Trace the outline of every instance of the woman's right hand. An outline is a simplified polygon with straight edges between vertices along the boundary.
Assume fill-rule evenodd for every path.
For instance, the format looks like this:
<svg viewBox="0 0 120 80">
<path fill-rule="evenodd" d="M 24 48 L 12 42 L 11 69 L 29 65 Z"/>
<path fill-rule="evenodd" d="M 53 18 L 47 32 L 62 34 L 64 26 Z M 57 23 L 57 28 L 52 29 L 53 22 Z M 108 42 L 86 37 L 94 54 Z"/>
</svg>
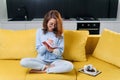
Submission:
<svg viewBox="0 0 120 80">
<path fill-rule="evenodd" d="M 44 43 L 43 43 L 48 51 L 51 52 L 53 52 L 54 48 L 50 47 L 48 44 Z M 48 38 L 47 43 L 49 43 L 51 46 L 53 44 L 53 40 L 49 39 Z"/>
<path fill-rule="evenodd" d="M 53 44 L 53 40 L 52 39 L 48 39 L 47 42 L 52 45 Z"/>
</svg>

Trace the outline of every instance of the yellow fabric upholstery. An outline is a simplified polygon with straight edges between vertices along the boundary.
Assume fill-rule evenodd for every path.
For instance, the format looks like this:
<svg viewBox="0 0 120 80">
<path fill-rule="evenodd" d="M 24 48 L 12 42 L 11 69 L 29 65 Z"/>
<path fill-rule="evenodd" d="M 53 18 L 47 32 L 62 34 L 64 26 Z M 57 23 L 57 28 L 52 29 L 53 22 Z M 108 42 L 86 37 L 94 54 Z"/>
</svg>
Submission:
<svg viewBox="0 0 120 80">
<path fill-rule="evenodd" d="M 31 30 L 20 30 L 16 31 L 10 30 L 6 30 L 0 29 L 0 59 L 20 59 L 26 57 L 34 57 L 36 53 L 35 44 L 35 40 L 36 38 L 35 39 L 36 34 L 36 30 L 35 29 Z"/>
<path fill-rule="evenodd" d="M 120 47 L 118 43 L 120 39 L 118 38 L 119 34 L 108 30 L 104 32 L 104 36 L 96 35 L 88 35 L 88 32 L 84 31 L 68 31 L 70 30 L 65 31 L 65 36 L 64 34 L 65 40 L 65 44 L 64 57 L 65 59 L 75 61 L 73 62 L 74 68 L 71 72 L 58 74 L 51 74 L 43 73 L 41 74 L 29 73 L 29 69 L 25 68 L 23 68 L 20 64 L 20 60 L 16 60 L 16 59 L 20 59 L 24 57 L 34 57 L 36 53 L 35 46 L 35 38 L 36 30 L 22 30 L 18 31 L 6 30 L 0 30 L 0 59 L 4 59 L 5 60 L 0 60 L 0 80 L 120 80 L 120 67 L 113 65 L 109 62 L 109 63 L 102 59 L 102 60 L 96 57 L 92 56 L 93 51 L 96 52 L 100 53 L 100 55 L 104 53 L 106 55 L 103 55 L 110 58 L 110 55 L 112 55 L 110 60 L 113 61 L 115 61 L 116 60 L 112 57 L 115 57 L 118 52 L 119 49 L 118 48 Z M 87 75 L 78 71 L 81 67 L 82 69 L 85 64 L 91 64 L 97 69 L 101 71 L 103 72 L 95 77 Z M 103 43 L 105 44 L 107 44 L 100 47 L 98 45 L 102 45 Z M 108 55 L 106 50 L 110 50 Z M 106 43 L 103 39 L 106 39 L 107 41 Z M 112 39 L 113 42 L 109 43 Z M 101 53 L 103 49 L 103 51 L 105 52 Z M 93 50 L 96 48 L 96 51 Z M 87 61 L 86 58 L 86 54 L 87 56 Z M 15 60 L 10 60 L 10 59 L 14 59 Z M 85 55 L 85 51 L 86 49 L 86 53 Z M 109 47 L 107 46 L 108 44 L 109 46 Z M 110 36 L 107 35 L 112 35 Z M 103 38 L 102 40 L 100 39 Z M 107 36 L 107 40 L 106 38 Z M 97 48 L 96 47 L 97 44 Z"/>
<path fill-rule="evenodd" d="M 65 30 L 64 33 L 64 42 L 65 46 L 63 56 L 65 57 L 63 58 L 69 60 L 74 61 L 85 61 L 86 60 L 86 56 L 85 47 L 87 39 L 89 32 L 87 31 L 79 31 Z"/>
<path fill-rule="evenodd" d="M 119 63 L 120 59 L 120 33 L 118 33 L 111 31 L 107 29 L 105 29 L 102 34 L 96 48 L 94 51 L 93 56 L 95 56 L 95 57 L 105 61 L 113 64 L 120 67 L 120 61 Z"/>
<path fill-rule="evenodd" d="M 26 76 L 27 69 L 20 66 L 19 60 L 0 60 L 0 80 L 25 80 L 25 76 Z"/>
<path fill-rule="evenodd" d="M 45 74 L 47 73 L 43 74 L 32 74 L 28 73 L 26 77 L 26 80 L 76 80 L 76 77 L 75 70 L 72 70 L 72 71 L 68 73 L 56 74 Z"/>
<path fill-rule="evenodd" d="M 86 49 L 86 56 L 88 56 L 92 54 L 94 50 L 95 49 L 100 37 L 100 35 L 89 35 L 87 39 L 86 46 L 85 45 Z"/>
<path fill-rule="evenodd" d="M 77 80 L 120 80 L 120 68 L 115 66 L 103 61 L 91 56 L 90 56 L 87 61 L 81 62 L 75 62 L 73 63 L 77 72 Z M 77 71 L 81 68 L 83 68 L 84 64 L 85 66 L 87 64 L 91 64 L 99 70 L 103 72 L 101 73 L 95 77 L 84 74 L 80 72 Z"/>
</svg>

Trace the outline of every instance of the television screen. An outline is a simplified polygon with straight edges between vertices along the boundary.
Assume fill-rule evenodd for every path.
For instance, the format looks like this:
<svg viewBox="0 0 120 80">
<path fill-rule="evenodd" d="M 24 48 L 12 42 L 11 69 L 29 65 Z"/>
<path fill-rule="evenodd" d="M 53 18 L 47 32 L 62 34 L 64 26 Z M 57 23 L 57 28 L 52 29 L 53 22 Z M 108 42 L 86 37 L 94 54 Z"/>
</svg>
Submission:
<svg viewBox="0 0 120 80">
<path fill-rule="evenodd" d="M 49 10 L 54 9 L 58 10 L 61 14 L 63 18 L 67 19 L 72 18 L 78 18 L 83 17 L 90 18 L 88 17 L 99 18 L 116 18 L 117 14 L 118 2 L 118 0 L 7 0 L 7 6 L 8 14 L 8 18 L 12 18 L 12 19 L 14 18 L 15 20 L 20 19 L 20 20 L 28 18 L 26 19 L 30 20 L 34 18 L 43 18 L 44 16 Z"/>
</svg>

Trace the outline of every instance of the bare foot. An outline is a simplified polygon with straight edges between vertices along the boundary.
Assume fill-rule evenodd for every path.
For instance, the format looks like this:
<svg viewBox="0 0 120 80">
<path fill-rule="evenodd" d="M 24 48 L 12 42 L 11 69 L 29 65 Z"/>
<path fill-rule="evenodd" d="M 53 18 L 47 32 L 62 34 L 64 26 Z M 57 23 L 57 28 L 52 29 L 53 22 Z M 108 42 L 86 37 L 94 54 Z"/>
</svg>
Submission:
<svg viewBox="0 0 120 80">
<path fill-rule="evenodd" d="M 32 69 L 28 72 L 31 73 L 46 73 L 46 71 L 38 70 Z"/>
<path fill-rule="evenodd" d="M 51 65 L 45 65 L 47 66 L 44 68 L 48 69 L 46 68 L 51 68 L 55 66 L 54 64 L 49 64 Z"/>
<path fill-rule="evenodd" d="M 46 69 L 49 68 L 56 66 L 52 64 L 53 65 L 46 65 L 44 70 L 40 70 L 32 69 L 28 72 L 30 73 L 46 73 Z"/>
</svg>

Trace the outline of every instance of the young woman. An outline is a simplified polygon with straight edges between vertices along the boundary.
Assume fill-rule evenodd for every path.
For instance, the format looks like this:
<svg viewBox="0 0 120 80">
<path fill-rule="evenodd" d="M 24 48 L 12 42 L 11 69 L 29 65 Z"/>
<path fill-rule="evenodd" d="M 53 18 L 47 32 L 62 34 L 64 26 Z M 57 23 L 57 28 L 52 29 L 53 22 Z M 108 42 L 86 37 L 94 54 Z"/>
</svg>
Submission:
<svg viewBox="0 0 120 80">
<path fill-rule="evenodd" d="M 36 47 L 38 54 L 36 58 L 26 58 L 22 59 L 20 63 L 21 63 L 22 66 L 27 68 L 31 68 L 31 73 L 39 73 L 43 72 L 50 73 L 62 73 L 71 71 L 73 68 L 73 64 L 70 62 L 62 59 L 62 55 L 64 48 L 64 39 L 62 34 L 63 32 L 62 19 L 60 13 L 56 10 L 52 10 L 50 11 L 45 15 L 43 23 L 43 29 L 38 29 L 36 35 Z"/>
</svg>

